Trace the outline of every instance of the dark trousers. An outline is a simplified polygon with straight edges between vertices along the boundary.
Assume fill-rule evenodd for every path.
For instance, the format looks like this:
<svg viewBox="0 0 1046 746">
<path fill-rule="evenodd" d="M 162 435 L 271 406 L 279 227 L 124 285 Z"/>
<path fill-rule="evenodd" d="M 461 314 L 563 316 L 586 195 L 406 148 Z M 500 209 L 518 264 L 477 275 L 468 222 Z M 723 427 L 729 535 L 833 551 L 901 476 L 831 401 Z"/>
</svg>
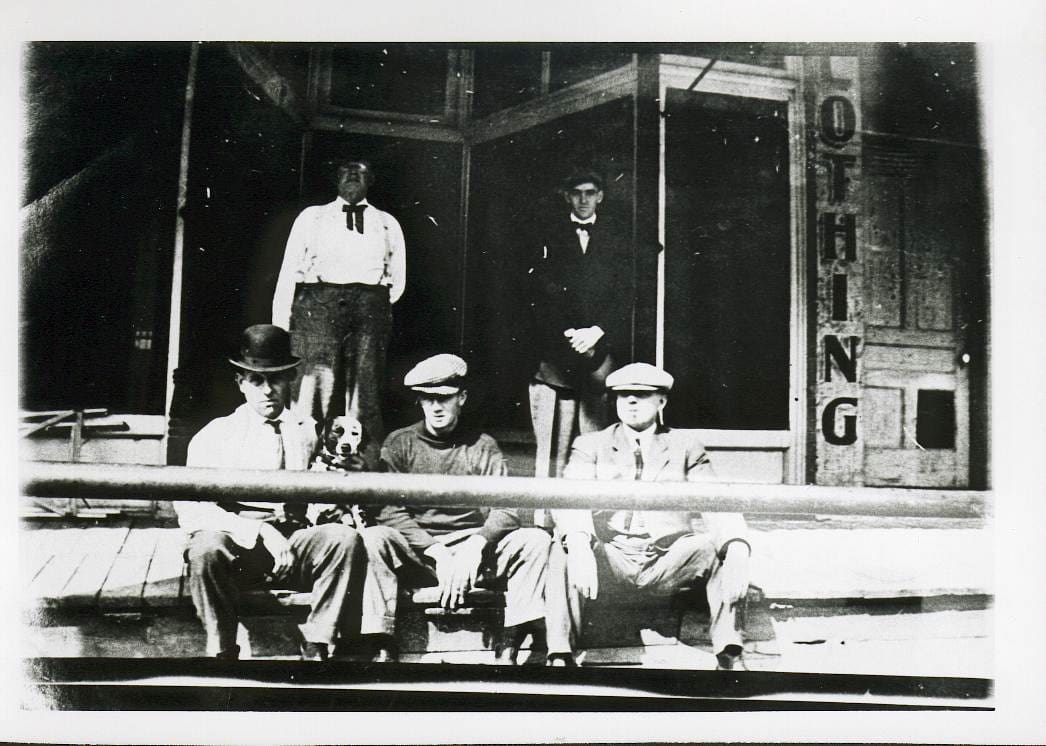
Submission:
<svg viewBox="0 0 1046 746">
<path fill-rule="evenodd" d="M 189 586 L 194 605 L 207 634 L 207 651 L 210 656 L 235 650 L 239 613 L 239 591 L 246 587 L 261 585 L 274 564 L 274 559 L 260 541 L 250 550 L 237 545 L 226 532 L 200 530 L 190 536 L 186 552 L 189 569 Z M 295 560 L 290 575 L 282 584 L 291 589 L 312 592 L 312 607 L 307 620 L 300 628 L 303 638 L 310 642 L 333 644 L 342 628 L 354 569 L 362 573 L 365 560 L 363 543 L 355 530 L 341 524 L 328 524 L 294 532 L 289 540 Z"/>
<path fill-rule="evenodd" d="M 382 285 L 311 283 L 297 285 L 292 307 L 290 327 L 292 353 L 302 358 L 300 373 L 293 386 L 293 397 L 302 411 L 323 424 L 339 414 L 352 414 L 360 420 L 364 430 L 363 456 L 371 469 L 375 468 L 384 434 L 382 415 L 382 399 L 388 343 L 392 320 L 388 288 Z"/>
<path fill-rule="evenodd" d="M 721 562 L 709 537 L 702 534 L 688 534 L 679 538 L 663 552 L 653 553 L 633 550 L 599 542 L 594 549 L 597 564 L 598 588 L 597 602 L 586 601 L 569 583 L 566 552 L 559 540 L 553 543 L 549 561 L 549 578 L 546 593 L 547 610 L 546 623 L 549 653 L 570 653 L 574 651 L 586 606 L 619 598 L 624 594 L 645 594 L 652 598 L 669 596 L 679 590 L 704 581 L 710 612 L 710 634 L 714 652 L 720 652 L 729 645 L 742 645 L 742 638 L 737 626 L 739 605 L 725 603 L 720 580 Z"/>
</svg>

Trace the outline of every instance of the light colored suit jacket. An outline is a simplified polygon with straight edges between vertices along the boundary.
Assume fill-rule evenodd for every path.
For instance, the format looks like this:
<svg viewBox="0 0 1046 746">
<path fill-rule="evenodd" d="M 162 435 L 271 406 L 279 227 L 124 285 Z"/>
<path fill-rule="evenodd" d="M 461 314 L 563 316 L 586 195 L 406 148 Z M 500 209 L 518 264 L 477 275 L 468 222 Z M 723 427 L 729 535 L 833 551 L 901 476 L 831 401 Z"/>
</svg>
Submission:
<svg viewBox="0 0 1046 746">
<path fill-rule="evenodd" d="M 273 453 L 260 452 L 254 436 L 261 425 L 261 418 L 243 404 L 229 415 L 212 420 L 193 437 L 188 447 L 187 466 L 238 469 L 273 469 Z M 246 548 L 252 548 L 257 541 L 259 521 L 241 517 L 210 502 L 179 502 L 174 503 L 181 527 L 188 532 L 204 529 L 228 532 L 236 543 Z M 316 421 L 287 408 L 280 416 L 284 455 L 284 470 L 307 470 L 311 464 L 318 442 Z M 258 503 L 259 507 L 273 509 L 273 504 Z"/>
<path fill-rule="evenodd" d="M 609 542 L 616 535 L 649 535 L 650 542 L 665 545 L 681 535 L 692 531 L 691 522 L 692 513 L 687 511 L 618 511 L 554 510 L 552 515 L 558 529 L 563 534 L 580 531 Z M 624 426 L 619 423 L 598 432 L 579 435 L 574 442 L 564 476 L 570 479 L 613 480 L 630 480 L 634 479 L 635 459 L 632 446 L 625 434 Z M 690 432 L 659 427 L 652 440 L 648 458 L 643 466 L 643 481 L 716 481 L 708 456 L 702 444 Z M 747 527 L 742 515 L 737 513 L 702 512 L 701 516 L 715 546 L 720 550 L 731 539 L 747 540 Z"/>
</svg>

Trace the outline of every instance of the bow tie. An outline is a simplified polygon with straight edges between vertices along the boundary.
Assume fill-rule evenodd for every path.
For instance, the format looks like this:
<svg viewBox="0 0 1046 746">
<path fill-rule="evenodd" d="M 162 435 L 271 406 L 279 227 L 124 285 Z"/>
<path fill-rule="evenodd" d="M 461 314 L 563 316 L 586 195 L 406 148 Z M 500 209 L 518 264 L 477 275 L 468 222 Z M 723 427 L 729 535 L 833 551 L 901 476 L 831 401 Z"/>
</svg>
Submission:
<svg viewBox="0 0 1046 746">
<path fill-rule="evenodd" d="M 346 228 L 351 231 L 355 225 L 355 230 L 360 233 L 364 233 L 364 212 L 367 206 L 365 205 L 353 205 L 345 204 L 342 209 L 346 216 Z"/>
<path fill-rule="evenodd" d="M 587 232 L 591 235 L 593 231 L 595 226 L 595 222 L 587 223 L 581 223 L 574 221 L 571 222 L 571 227 L 576 230 L 583 230 Z"/>
</svg>

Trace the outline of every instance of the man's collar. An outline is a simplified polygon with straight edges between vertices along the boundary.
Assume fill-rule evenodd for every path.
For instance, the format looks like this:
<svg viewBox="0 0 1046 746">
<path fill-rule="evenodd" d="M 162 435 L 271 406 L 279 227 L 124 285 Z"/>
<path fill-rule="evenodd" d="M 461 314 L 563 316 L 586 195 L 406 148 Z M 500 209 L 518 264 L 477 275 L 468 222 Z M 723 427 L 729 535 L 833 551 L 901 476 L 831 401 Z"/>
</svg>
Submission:
<svg viewBox="0 0 1046 746">
<path fill-rule="evenodd" d="M 582 220 L 572 213 L 571 212 L 570 217 L 571 222 L 576 225 L 591 225 L 595 223 L 597 219 L 597 215 L 595 214 L 586 220 Z"/>
<path fill-rule="evenodd" d="M 273 418 L 265 418 L 256 411 L 248 404 L 245 402 L 240 406 L 244 412 L 246 417 L 252 422 L 259 424 L 272 421 L 277 421 L 283 424 L 295 421 L 289 407 L 285 407 L 281 410 L 280 414 Z"/>
<path fill-rule="evenodd" d="M 649 442 L 657 431 L 658 426 L 657 422 L 653 422 L 649 427 L 642 431 L 637 431 L 622 422 L 622 431 L 626 438 L 632 441 L 638 440 L 643 443 Z"/>
<path fill-rule="evenodd" d="M 335 202 L 339 208 L 344 205 L 349 205 L 351 204 L 340 195 L 335 198 Z M 365 198 L 358 202 L 355 206 L 370 206 L 370 205 L 366 198 Z"/>
</svg>

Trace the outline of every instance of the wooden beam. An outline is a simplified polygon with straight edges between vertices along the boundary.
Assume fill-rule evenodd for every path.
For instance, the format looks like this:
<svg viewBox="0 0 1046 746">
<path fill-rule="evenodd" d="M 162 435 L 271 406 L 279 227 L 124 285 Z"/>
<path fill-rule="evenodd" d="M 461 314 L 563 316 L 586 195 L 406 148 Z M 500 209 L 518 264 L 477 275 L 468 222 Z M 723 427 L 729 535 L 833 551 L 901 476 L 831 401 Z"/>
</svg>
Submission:
<svg viewBox="0 0 1046 746">
<path fill-rule="evenodd" d="M 250 79 L 260 86 L 266 97 L 276 106 L 290 116 L 295 123 L 303 126 L 307 119 L 301 97 L 295 90 L 293 85 L 281 74 L 274 64 L 259 51 L 254 45 L 245 43 L 231 43 L 226 45 L 226 49 L 233 60 L 237 62 Z"/>
<path fill-rule="evenodd" d="M 459 143 L 464 139 L 459 129 L 436 123 L 425 123 L 387 119 L 365 119 L 350 115 L 340 115 L 329 113 L 318 113 L 312 118 L 311 127 L 315 130 L 343 133 L 351 133 L 430 141 Z"/>
<path fill-rule="evenodd" d="M 637 72 L 634 64 L 630 64 L 530 101 L 495 113 L 471 124 L 465 130 L 466 136 L 473 144 L 500 138 L 530 128 L 566 115 L 585 110 L 616 99 L 633 94 L 636 84 Z"/>
</svg>

